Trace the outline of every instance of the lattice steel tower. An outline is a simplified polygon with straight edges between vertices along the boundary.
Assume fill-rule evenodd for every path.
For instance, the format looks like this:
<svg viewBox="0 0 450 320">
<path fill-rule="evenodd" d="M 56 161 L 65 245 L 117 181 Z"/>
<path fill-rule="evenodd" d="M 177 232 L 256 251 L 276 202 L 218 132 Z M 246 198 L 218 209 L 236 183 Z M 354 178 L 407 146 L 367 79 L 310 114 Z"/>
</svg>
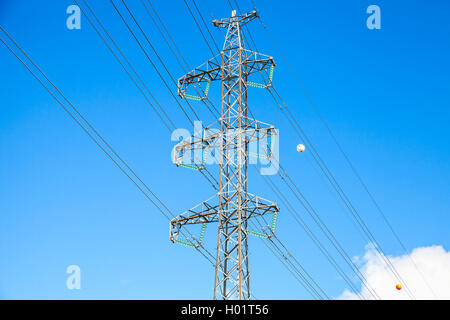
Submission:
<svg viewBox="0 0 450 320">
<path fill-rule="evenodd" d="M 245 49 L 243 39 L 242 26 L 257 17 L 256 10 L 239 16 L 233 10 L 232 17 L 213 21 L 214 26 L 227 29 L 227 33 L 222 51 L 216 56 L 184 76 L 178 80 L 178 94 L 182 97 L 197 100 L 205 99 L 211 81 L 221 81 L 221 114 L 215 123 L 192 136 L 190 141 L 183 141 L 175 147 L 173 158 L 175 164 L 201 170 L 205 169 L 207 153 L 214 151 L 220 166 L 218 193 L 208 200 L 189 210 L 171 221 L 170 239 L 174 242 L 180 242 L 189 246 L 201 246 L 206 223 L 218 223 L 218 236 L 214 286 L 214 299 L 251 299 L 248 248 L 248 234 L 265 235 L 250 230 L 247 223 L 250 218 L 269 214 L 273 214 L 273 222 L 279 210 L 276 204 L 251 194 L 247 190 L 248 181 L 247 172 L 249 157 L 256 156 L 269 158 L 273 151 L 273 142 L 277 133 L 274 127 L 255 120 L 248 117 L 247 98 L 247 86 L 265 87 L 271 83 L 274 64 L 273 58 Z M 183 241 L 179 239 L 181 228 L 195 224 L 202 224 L 200 239 Z M 190 95 L 186 93 L 190 85 L 202 85 L 206 85 L 204 97 Z M 268 75 L 264 85 L 248 81 L 249 76 L 257 72 Z M 254 141 L 266 141 L 268 148 L 258 147 L 267 151 L 266 155 L 255 153 L 251 146 Z M 189 165 L 182 163 L 188 153 L 201 156 L 202 160 Z"/>
</svg>

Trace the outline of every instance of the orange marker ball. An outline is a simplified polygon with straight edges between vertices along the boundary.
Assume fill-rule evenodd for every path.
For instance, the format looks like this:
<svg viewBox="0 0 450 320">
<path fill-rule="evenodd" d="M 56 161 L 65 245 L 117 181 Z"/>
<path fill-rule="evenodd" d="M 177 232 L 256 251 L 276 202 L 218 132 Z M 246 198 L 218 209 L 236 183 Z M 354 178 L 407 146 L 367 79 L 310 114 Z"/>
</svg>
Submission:
<svg viewBox="0 0 450 320">
<path fill-rule="evenodd" d="M 401 290 L 402 289 L 402 285 L 401 284 L 397 284 L 396 287 L 397 290 Z"/>
</svg>

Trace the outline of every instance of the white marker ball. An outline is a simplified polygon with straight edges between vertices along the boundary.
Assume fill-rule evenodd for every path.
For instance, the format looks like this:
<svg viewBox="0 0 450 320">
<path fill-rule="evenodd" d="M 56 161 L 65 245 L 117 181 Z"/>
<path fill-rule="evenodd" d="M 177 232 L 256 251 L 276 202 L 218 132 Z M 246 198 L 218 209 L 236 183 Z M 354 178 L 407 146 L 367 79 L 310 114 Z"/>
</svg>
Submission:
<svg viewBox="0 0 450 320">
<path fill-rule="evenodd" d="M 297 147 L 297 151 L 300 152 L 304 152 L 305 150 L 305 146 L 303 144 L 299 144 Z"/>
</svg>

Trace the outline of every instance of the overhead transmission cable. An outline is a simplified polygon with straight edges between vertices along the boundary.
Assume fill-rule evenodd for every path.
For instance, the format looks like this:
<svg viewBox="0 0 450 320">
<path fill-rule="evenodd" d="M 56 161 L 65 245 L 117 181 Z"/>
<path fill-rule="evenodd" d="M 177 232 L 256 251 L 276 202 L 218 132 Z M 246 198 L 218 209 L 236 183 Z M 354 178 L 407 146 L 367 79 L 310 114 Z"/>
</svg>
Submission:
<svg viewBox="0 0 450 320">
<path fill-rule="evenodd" d="M 134 38 L 152 66 L 165 85 L 176 102 L 191 124 L 191 125 L 195 125 L 194 124 L 192 120 L 184 109 L 183 107 L 175 96 L 167 82 L 160 72 L 157 66 L 156 66 L 139 40 L 118 8 L 117 7 L 113 0 L 110 0 L 110 2 L 113 6 L 128 29 Z M 198 118 L 194 110 L 194 115 L 195 115 L 198 120 Z"/>
<path fill-rule="evenodd" d="M 31 68 L 0 36 L 0 40 L 7 48 L 25 67 L 63 109 L 90 138 L 108 157 L 133 183 L 157 209 L 165 217 L 170 221 L 169 215 L 175 216 L 164 203 L 142 180 L 135 172 L 111 146 L 103 137 L 56 86 L 9 34 L 1 25 L 0 29 L 20 51 L 53 88 L 60 96 L 59 100 L 57 96 Z M 206 253 L 214 260 L 214 256 L 199 242 L 195 249 L 200 253 L 215 267 L 214 261 L 207 257 Z M 75 113 L 72 113 L 66 105 L 61 101 L 61 97 L 66 102 Z M 186 234 L 181 234 L 187 238 Z M 201 249 L 205 251 L 203 253 Z"/>
<path fill-rule="evenodd" d="M 166 72 L 167 73 L 174 84 L 175 85 L 177 85 L 177 82 L 172 75 L 163 61 L 155 48 L 147 35 L 135 17 L 133 13 L 129 8 L 128 6 L 124 0 L 122 0 L 122 2 L 130 16 L 144 37 L 161 64 Z M 190 109 L 198 121 L 199 120 L 200 120 L 197 114 L 191 105 L 187 100 L 185 100 Z M 120 13 L 117 9 L 117 7 L 115 7 L 117 12 L 118 12 L 122 19 L 128 27 L 128 25 Z M 170 88 L 168 86 L 168 89 L 172 92 Z M 114 2 L 111 0 L 112 4 Z M 159 72 L 158 70 L 158 74 L 160 74 Z M 131 31 L 130 27 L 129 30 Z M 161 78 L 163 79 L 162 75 Z"/>
<path fill-rule="evenodd" d="M 176 128 L 173 122 L 151 92 L 146 84 L 142 78 L 131 64 L 122 51 L 98 19 L 94 12 L 91 9 L 87 2 L 83 0 L 84 3 L 97 22 L 105 33 L 126 63 L 138 79 L 152 99 L 154 100 L 158 107 L 160 111 L 157 110 L 153 104 L 149 99 L 146 94 L 134 78 L 130 73 L 127 68 L 114 51 L 100 32 L 87 14 L 81 9 L 82 12 L 96 32 L 101 38 L 110 51 L 121 66 L 152 108 L 158 116 L 168 130 L 171 131 Z M 77 5 L 81 8 L 77 0 L 74 0 Z M 161 116 L 160 112 L 165 116 L 166 120 Z M 168 122 L 170 126 L 166 123 Z"/>
<path fill-rule="evenodd" d="M 151 64 L 171 94 L 176 103 L 180 106 L 188 120 L 189 120 L 193 126 L 194 124 L 182 107 L 179 101 L 173 92 L 149 55 L 137 37 L 116 5 L 113 0 L 109 0 L 118 14 L 128 29 Z M 140 25 L 129 8 L 126 4 L 124 0 L 122 2 L 132 19 L 150 46 L 167 73 L 175 85 L 177 85 L 177 83 L 172 75 L 161 58 L 157 51 Z M 198 116 L 193 108 L 190 103 L 185 100 L 191 110 L 194 114 L 197 120 L 200 120 Z M 217 180 L 210 174 L 208 170 L 205 170 L 213 180 L 217 183 Z"/>
<path fill-rule="evenodd" d="M 406 254 L 416 270 L 420 275 L 422 279 L 432 294 L 436 297 L 437 296 L 432 287 L 426 279 L 422 271 L 418 267 L 416 263 L 409 253 L 404 244 L 390 222 L 379 204 L 369 189 L 354 165 L 340 143 L 323 116 L 299 79 L 296 73 L 284 54 L 277 42 L 268 28 L 263 22 L 261 17 L 259 16 L 260 22 L 281 55 L 287 66 L 299 86 L 304 93 L 307 99 L 313 108 L 342 155 L 350 168 L 360 183 L 381 216 L 384 222 L 388 227 L 391 232 Z M 254 0 L 251 1 L 256 11 L 256 6 Z"/>
<path fill-rule="evenodd" d="M 152 14 L 145 3 L 145 0 L 141 0 L 144 7 L 149 16 L 164 40 L 164 41 L 177 61 L 182 70 L 186 73 L 190 71 L 190 67 L 172 37 L 152 4 L 150 0 L 147 1 L 149 5 L 153 12 Z M 206 93 L 200 85 L 196 85 L 194 88 L 199 96 L 203 97 L 200 99 L 214 117 L 220 116 L 219 112 Z M 153 16 L 153 14 L 157 17 L 158 21 L 157 22 Z M 175 48 L 175 50 L 173 49 L 172 44 Z M 199 89 L 202 93 L 200 95 Z M 214 111 L 210 108 L 213 107 Z M 174 51 L 176 50 L 178 54 Z"/>
<path fill-rule="evenodd" d="M 311 141 L 307 136 L 297 121 L 288 110 L 288 112 L 292 117 L 287 116 L 285 112 L 283 112 L 288 119 L 292 120 L 291 124 L 301 140 L 305 142 L 309 147 L 314 160 L 330 184 L 336 192 L 337 195 L 341 200 L 363 232 L 366 237 L 374 246 L 374 248 L 378 253 L 380 257 L 386 264 L 391 273 L 404 285 L 405 290 L 412 299 L 414 299 L 414 295 L 409 289 L 406 282 L 398 272 L 395 267 L 387 256 L 361 216 L 331 172 L 315 148 Z M 275 96 L 273 96 L 278 105 L 279 109 L 283 111 L 283 106 L 285 110 L 287 110 L 286 105 L 279 95 L 276 96 L 280 99 L 281 103 L 276 100 Z"/>
<path fill-rule="evenodd" d="M 380 246 L 380 245 L 371 232 L 357 211 L 332 174 L 310 141 L 297 122 L 277 91 L 272 84 L 272 86 L 267 86 L 268 90 L 272 89 L 281 101 L 285 108 L 287 110 L 294 122 L 303 134 L 304 137 L 300 134 L 295 126 L 291 123 L 301 139 L 306 141 L 312 148 L 314 159 L 341 199 L 354 217 L 356 222 L 358 223 L 370 242 L 374 243 L 374 247 L 386 264 L 388 268 L 398 280 L 402 282 L 409 296 L 414 300 L 414 296 L 407 286 L 405 281 L 397 271 Z M 280 104 L 272 93 L 271 94 L 278 105 L 280 109 L 282 109 Z M 258 16 L 261 22 L 262 23 L 261 17 Z M 276 40 L 271 37 L 274 42 Z M 285 115 L 288 119 L 290 118 L 286 115 Z"/>
<path fill-rule="evenodd" d="M 217 53 L 215 53 L 209 44 L 209 43 L 200 26 L 187 1 L 185 0 L 183 0 L 190 13 L 194 20 L 197 27 L 200 31 L 201 34 L 213 56 L 216 56 Z M 220 49 L 216 46 L 217 50 L 220 51 Z M 210 36 L 213 38 L 211 34 L 210 32 Z M 208 31 L 209 33 L 209 28 Z M 214 43 L 215 45 L 215 42 Z"/>
<path fill-rule="evenodd" d="M 214 37 L 213 37 L 211 32 L 206 22 L 205 21 L 201 12 L 199 9 L 195 0 L 192 0 L 193 3 L 207 31 L 211 38 L 214 45 L 218 52 L 222 51 L 221 50 L 217 44 Z"/>
<path fill-rule="evenodd" d="M 170 118 L 164 111 L 157 99 L 152 95 L 148 87 L 142 78 L 137 72 L 118 45 L 112 38 L 110 34 L 101 22 L 97 17 L 87 2 L 88 1 L 83 0 L 84 3 L 93 17 L 110 40 L 131 69 L 136 75 L 139 79 L 147 91 L 161 110 L 166 116 L 169 122 L 172 126 L 171 128 L 165 123 L 146 95 L 143 90 L 132 76 L 125 66 L 100 32 L 83 8 L 80 7 L 82 12 L 88 20 L 88 21 L 113 55 L 118 62 L 144 97 L 149 104 L 154 110 L 162 121 L 163 123 L 170 132 L 176 128 L 173 122 Z M 209 181 L 216 178 L 205 168 L 205 170 L 200 170 L 201 174 Z M 74 1 L 79 5 L 77 0 Z"/>
<path fill-rule="evenodd" d="M 300 266 L 300 270 L 291 259 L 291 255 L 290 257 L 289 254 L 283 253 L 282 249 L 271 239 L 273 236 L 265 231 L 263 227 L 260 228 L 265 236 L 263 243 L 271 252 L 285 267 L 294 277 L 311 296 L 315 299 L 329 299 L 328 295 L 325 293 L 304 268 L 298 263 Z M 256 224 L 252 221 L 248 222 L 251 224 L 253 228 L 257 228 Z M 322 295 L 319 291 L 323 291 Z"/>
<path fill-rule="evenodd" d="M 263 219 L 266 226 L 262 225 L 259 219 L 254 219 L 258 224 L 263 232 L 266 236 L 266 240 L 270 242 L 272 246 L 276 248 L 278 251 L 289 264 L 300 273 L 303 280 L 313 289 L 315 293 L 319 295 L 320 299 L 325 299 L 329 300 L 330 298 L 328 295 L 305 268 L 289 250 L 283 242 L 279 238 L 276 233 L 272 232 L 269 225 L 266 220 L 264 216 L 260 217 Z M 255 224 L 252 220 L 251 222 L 255 227 Z M 269 234 L 268 229 L 270 232 Z"/>
</svg>

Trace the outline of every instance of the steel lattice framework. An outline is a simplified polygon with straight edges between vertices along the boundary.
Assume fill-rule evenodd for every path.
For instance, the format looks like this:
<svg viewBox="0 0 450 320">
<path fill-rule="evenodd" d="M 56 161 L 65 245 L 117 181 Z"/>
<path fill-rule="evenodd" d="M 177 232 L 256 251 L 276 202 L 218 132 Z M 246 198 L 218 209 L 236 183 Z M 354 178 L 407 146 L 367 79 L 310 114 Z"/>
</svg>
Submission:
<svg viewBox="0 0 450 320">
<path fill-rule="evenodd" d="M 248 183 L 247 173 L 250 143 L 276 134 L 274 127 L 255 120 L 248 117 L 247 99 L 248 75 L 274 67 L 274 58 L 245 49 L 242 34 L 242 26 L 257 17 L 256 10 L 239 16 L 233 10 L 232 17 L 213 21 L 216 27 L 228 29 L 221 53 L 178 80 L 178 94 L 182 97 L 190 97 L 186 93 L 189 86 L 206 83 L 208 88 L 211 81 L 221 81 L 221 117 L 210 126 L 203 130 L 200 136 L 194 134 L 190 141 L 176 145 L 173 161 L 179 166 L 185 154 L 198 150 L 204 151 L 213 149 L 218 150 L 220 167 L 219 190 L 213 197 L 177 217 L 171 221 L 170 237 L 173 242 L 177 241 L 181 228 L 188 225 L 212 223 L 218 223 L 218 235 L 214 292 L 214 299 L 251 299 L 248 247 L 248 219 L 269 214 L 276 214 L 279 210 L 276 204 L 249 193 L 247 189 Z M 204 160 L 195 167 L 201 171 L 205 164 Z M 213 130 L 213 125 L 219 129 Z"/>
</svg>

